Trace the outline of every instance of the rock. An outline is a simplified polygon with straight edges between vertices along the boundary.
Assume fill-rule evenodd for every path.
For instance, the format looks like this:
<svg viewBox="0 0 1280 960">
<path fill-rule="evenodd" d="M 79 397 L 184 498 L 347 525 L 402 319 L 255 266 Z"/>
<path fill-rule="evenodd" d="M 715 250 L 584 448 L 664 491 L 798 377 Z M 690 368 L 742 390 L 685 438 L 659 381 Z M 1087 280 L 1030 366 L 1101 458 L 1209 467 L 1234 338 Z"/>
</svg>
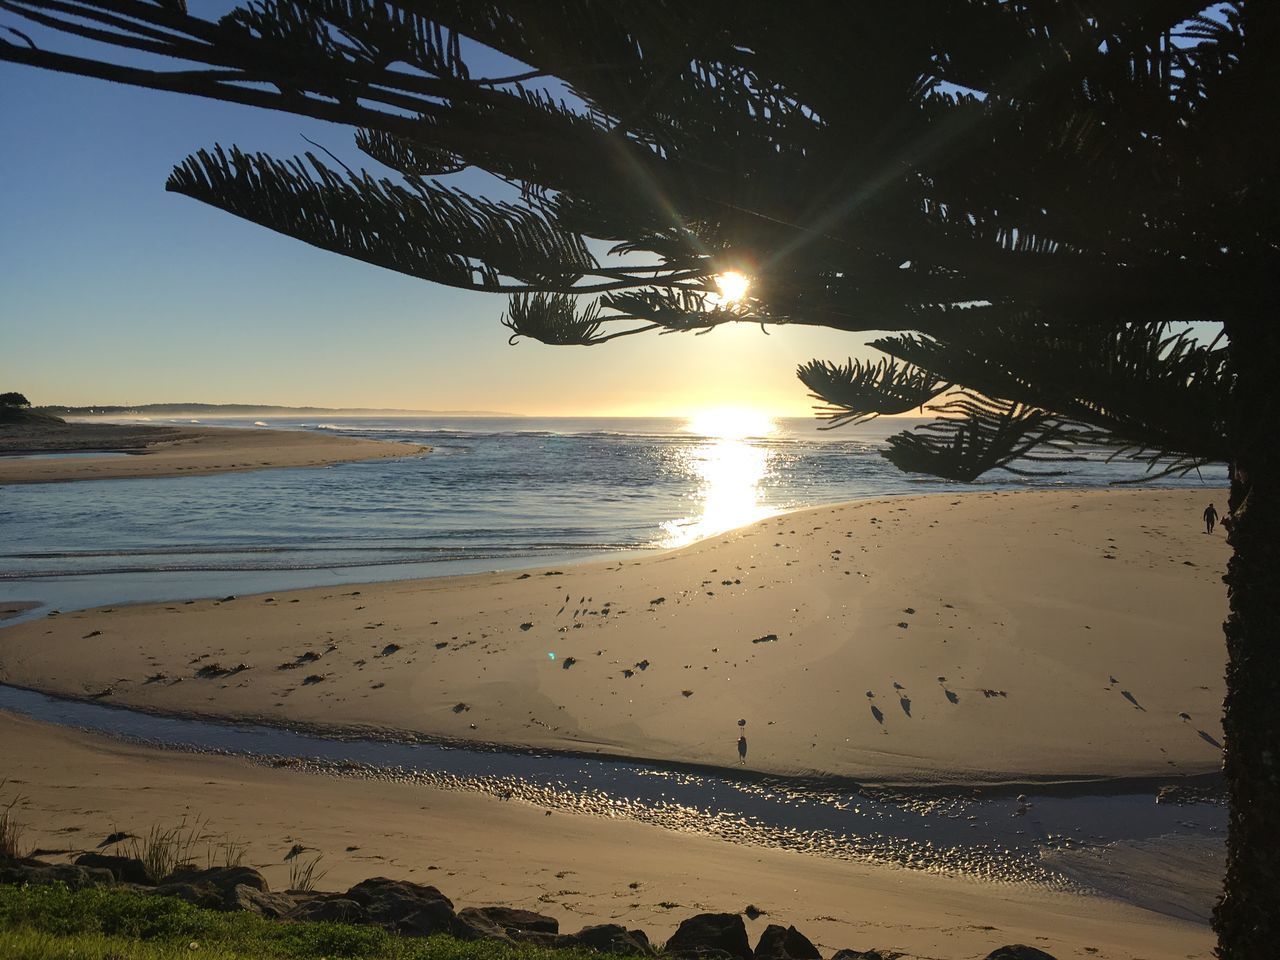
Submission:
<svg viewBox="0 0 1280 960">
<path fill-rule="evenodd" d="M 366 912 L 360 904 L 341 896 L 324 896 L 304 901 L 296 906 L 287 916 L 290 920 L 340 922 L 347 923 L 362 923 L 367 921 Z"/>
<path fill-rule="evenodd" d="M 757 960 L 821 960 L 821 955 L 811 941 L 792 926 L 784 927 L 777 924 L 769 924 L 763 932 L 754 951 Z"/>
<path fill-rule="evenodd" d="M 648 956 L 654 953 L 647 936 L 642 930 L 628 930 L 619 924 L 603 924 L 585 927 L 571 937 L 579 944 L 600 952 L 632 956 Z"/>
<path fill-rule="evenodd" d="M 706 913 L 697 915 L 683 921 L 665 945 L 665 951 L 683 956 L 716 956 L 721 954 L 741 960 L 752 960 L 752 953 L 741 914 Z"/>
<path fill-rule="evenodd" d="M 154 892 L 161 895 L 177 897 L 200 907 L 219 910 L 234 910 L 245 909 L 245 895 L 237 892 L 242 887 L 263 894 L 269 894 L 268 884 L 262 874 L 253 868 L 244 866 L 201 869 L 189 866 L 178 868 L 160 884 L 156 886 Z M 290 903 L 286 911 L 293 909 Z"/>
<path fill-rule="evenodd" d="M 390 898 L 441 901 L 452 910 L 453 902 L 434 886 L 418 884 L 407 881 L 398 881 L 380 877 L 363 880 L 348 890 L 344 896 L 357 902 L 368 905 L 374 902 Z"/>
<path fill-rule="evenodd" d="M 153 881 L 149 878 L 144 864 L 136 858 L 101 854 L 90 852 L 81 855 L 74 860 L 77 866 L 97 868 L 109 870 L 117 881 L 145 885 L 151 885 Z"/>
<path fill-rule="evenodd" d="M 988 954 L 985 960 L 1056 960 L 1053 956 L 1037 948 L 1020 944 L 1002 946 Z"/>
<path fill-rule="evenodd" d="M 208 884 L 195 884 L 183 882 L 164 883 L 153 888 L 153 894 L 177 898 L 198 907 L 215 910 L 223 909 L 227 894 Z"/>
<path fill-rule="evenodd" d="M 499 906 L 464 908 L 458 915 L 460 919 L 478 928 L 493 927 L 511 939 L 522 939 L 524 935 L 533 933 L 554 935 L 559 933 L 559 925 L 556 919 L 530 911 Z"/>
<path fill-rule="evenodd" d="M 164 882 L 168 884 L 186 884 L 211 887 L 223 894 L 229 896 L 236 886 L 243 885 L 262 892 L 269 892 L 269 887 L 264 876 L 254 868 L 245 866 L 217 867 L 202 870 L 191 867 L 185 867 L 175 870 Z"/>
<path fill-rule="evenodd" d="M 369 921 L 396 932 L 422 936 L 438 933 L 449 933 L 464 939 L 476 939 L 484 935 L 458 918 L 449 899 L 435 887 L 384 878 L 374 878 L 360 882 L 343 895 L 363 907 Z"/>
<path fill-rule="evenodd" d="M 66 864 L 49 864 L 29 859 L 0 864 L 0 884 L 30 884 L 37 885 L 61 882 L 73 890 L 102 885 L 113 885 L 116 881 L 114 875 L 107 869 Z"/>
<path fill-rule="evenodd" d="M 269 919 L 280 919 L 292 913 L 296 906 L 295 901 L 287 895 L 267 892 L 242 884 L 237 884 L 224 902 L 227 910 L 252 912 Z"/>
</svg>

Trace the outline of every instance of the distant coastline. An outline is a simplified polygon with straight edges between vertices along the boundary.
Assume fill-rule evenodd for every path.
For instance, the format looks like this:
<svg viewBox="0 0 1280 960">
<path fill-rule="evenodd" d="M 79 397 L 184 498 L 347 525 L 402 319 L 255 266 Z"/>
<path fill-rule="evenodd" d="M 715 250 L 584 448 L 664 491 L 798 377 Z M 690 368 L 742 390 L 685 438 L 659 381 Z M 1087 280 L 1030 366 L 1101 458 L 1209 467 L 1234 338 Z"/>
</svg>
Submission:
<svg viewBox="0 0 1280 960">
<path fill-rule="evenodd" d="M 158 403 L 134 405 L 90 405 L 86 406 L 46 405 L 33 408 L 36 412 L 61 417 L 178 416 L 253 416 L 257 417 L 313 415 L 381 416 L 518 417 L 522 415 L 503 412 L 468 410 L 424 410 L 389 408 L 344 408 L 305 406 L 298 407 L 255 404 L 218 404 L 185 402 L 181 403 Z"/>
<path fill-rule="evenodd" d="M 330 435 L 304 430 L 257 429 L 100 422 L 67 422 L 37 413 L 22 422 L 0 424 L 0 485 L 88 480 L 188 476 L 268 468 L 326 466 L 334 463 L 413 456 L 429 452 L 429 445 Z"/>
</svg>

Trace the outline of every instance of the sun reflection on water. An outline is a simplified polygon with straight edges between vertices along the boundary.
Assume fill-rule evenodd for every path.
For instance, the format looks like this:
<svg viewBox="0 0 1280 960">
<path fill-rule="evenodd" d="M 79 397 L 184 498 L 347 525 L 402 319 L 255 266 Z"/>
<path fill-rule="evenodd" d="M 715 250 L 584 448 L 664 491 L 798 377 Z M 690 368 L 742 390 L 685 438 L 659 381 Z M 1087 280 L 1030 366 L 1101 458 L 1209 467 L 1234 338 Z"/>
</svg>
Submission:
<svg viewBox="0 0 1280 960">
<path fill-rule="evenodd" d="M 755 441 L 775 434 L 777 427 L 771 418 L 751 410 L 709 410 L 692 417 L 684 429 L 704 439 L 682 451 L 685 471 L 699 482 L 695 496 L 699 510 L 696 515 L 664 522 L 662 546 L 670 548 L 682 546 L 762 519 L 779 512 L 761 503 L 761 486 L 775 452 Z"/>
</svg>

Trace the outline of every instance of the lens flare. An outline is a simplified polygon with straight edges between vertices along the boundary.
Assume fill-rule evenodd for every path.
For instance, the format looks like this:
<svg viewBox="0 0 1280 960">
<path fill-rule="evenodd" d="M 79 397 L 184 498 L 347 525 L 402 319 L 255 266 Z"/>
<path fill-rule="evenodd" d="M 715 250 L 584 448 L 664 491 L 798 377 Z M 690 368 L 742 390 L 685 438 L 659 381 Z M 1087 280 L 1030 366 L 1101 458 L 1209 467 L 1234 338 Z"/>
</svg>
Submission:
<svg viewBox="0 0 1280 960">
<path fill-rule="evenodd" d="M 719 291 L 718 302 L 722 304 L 731 304 L 739 302 L 745 296 L 750 285 L 749 277 L 738 271 L 727 271 L 714 278 Z"/>
</svg>

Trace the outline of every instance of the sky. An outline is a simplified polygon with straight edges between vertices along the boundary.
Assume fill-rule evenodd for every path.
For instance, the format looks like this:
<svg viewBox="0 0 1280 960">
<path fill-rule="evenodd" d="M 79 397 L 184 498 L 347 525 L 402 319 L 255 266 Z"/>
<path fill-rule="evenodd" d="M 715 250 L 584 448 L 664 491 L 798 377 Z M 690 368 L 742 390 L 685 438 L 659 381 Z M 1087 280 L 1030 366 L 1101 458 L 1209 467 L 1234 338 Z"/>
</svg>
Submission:
<svg viewBox="0 0 1280 960">
<path fill-rule="evenodd" d="M 187 402 L 497 411 L 531 415 L 686 415 L 710 407 L 746 407 L 773 415 L 808 415 L 813 402 L 794 375 L 799 362 L 873 355 L 863 335 L 816 329 L 746 326 L 721 329 L 706 335 L 643 335 L 593 347 L 550 347 L 525 340 L 512 347 L 499 320 L 506 297 L 450 289 L 318 250 L 162 188 L 171 168 L 197 149 L 219 143 L 286 156 L 311 149 L 305 134 L 356 167 L 363 161 L 347 128 L 283 114 L 0 64 L 0 390 L 19 390 L 36 403 L 79 405 Z"/>
</svg>

